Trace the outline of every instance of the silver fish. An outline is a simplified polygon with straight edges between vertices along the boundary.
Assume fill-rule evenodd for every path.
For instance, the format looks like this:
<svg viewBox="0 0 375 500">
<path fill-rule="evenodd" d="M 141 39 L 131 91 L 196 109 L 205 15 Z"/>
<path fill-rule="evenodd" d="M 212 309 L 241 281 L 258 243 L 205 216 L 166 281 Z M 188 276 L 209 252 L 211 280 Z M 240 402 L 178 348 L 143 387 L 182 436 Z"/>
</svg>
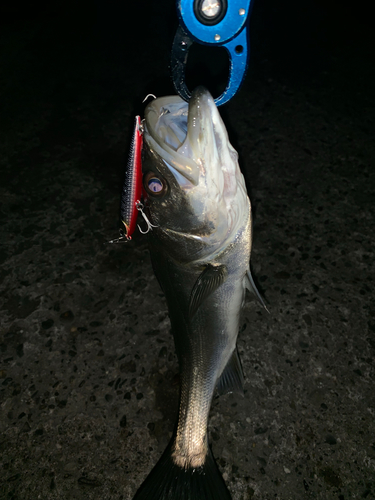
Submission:
<svg viewBox="0 0 375 500">
<path fill-rule="evenodd" d="M 208 445 L 207 429 L 209 412 L 215 387 L 221 392 L 242 391 L 243 375 L 236 348 L 240 314 L 244 302 L 246 286 L 260 298 L 250 274 L 249 263 L 252 237 L 251 208 L 244 181 L 238 165 L 238 156 L 229 141 L 226 129 L 211 95 L 204 87 L 197 87 L 188 104 L 176 95 L 154 99 L 146 108 L 144 124 L 143 183 L 148 196 L 149 214 L 153 227 L 149 234 L 149 245 L 153 268 L 167 300 L 174 340 L 179 362 L 181 383 L 178 422 L 171 442 L 161 458 L 139 489 L 134 500 L 229 500 L 231 496 L 221 476 Z"/>
</svg>

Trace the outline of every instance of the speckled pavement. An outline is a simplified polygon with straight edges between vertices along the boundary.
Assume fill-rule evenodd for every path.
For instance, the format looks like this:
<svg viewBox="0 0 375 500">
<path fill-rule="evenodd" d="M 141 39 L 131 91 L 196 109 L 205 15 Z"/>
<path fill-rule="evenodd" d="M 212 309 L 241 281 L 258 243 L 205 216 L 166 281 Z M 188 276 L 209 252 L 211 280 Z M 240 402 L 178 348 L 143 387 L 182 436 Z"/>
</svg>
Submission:
<svg viewBox="0 0 375 500">
<path fill-rule="evenodd" d="M 178 398 L 178 367 L 164 298 L 152 271 L 145 236 L 137 234 L 131 244 L 111 245 L 106 242 L 117 235 L 120 191 L 134 113 L 142 113 L 141 99 L 150 91 L 162 95 L 171 92 L 167 69 L 173 15 L 173 1 L 151 5 L 142 19 L 127 17 L 121 37 L 116 31 L 122 23 L 99 2 L 96 12 L 43 10 L 22 17 L 12 13 L 2 21 L 0 39 L 0 83 L 2 107 L 0 122 L 0 500 L 129 500 L 164 450 L 174 428 Z M 374 357 L 375 350 L 374 267 L 374 48 L 364 19 L 357 19 L 347 35 L 348 11 L 338 20 L 328 7 L 321 20 L 312 1 L 301 15 L 296 4 L 285 11 L 275 2 L 258 0 L 252 18 L 253 53 L 249 75 L 241 92 L 222 112 L 247 181 L 255 214 L 252 269 L 270 309 L 269 315 L 249 296 L 244 311 L 238 345 L 246 379 L 244 399 L 230 395 L 214 399 L 209 424 L 210 444 L 234 500 L 324 500 L 375 499 L 375 410 Z M 297 25 L 289 15 L 293 12 L 305 22 Z"/>
</svg>

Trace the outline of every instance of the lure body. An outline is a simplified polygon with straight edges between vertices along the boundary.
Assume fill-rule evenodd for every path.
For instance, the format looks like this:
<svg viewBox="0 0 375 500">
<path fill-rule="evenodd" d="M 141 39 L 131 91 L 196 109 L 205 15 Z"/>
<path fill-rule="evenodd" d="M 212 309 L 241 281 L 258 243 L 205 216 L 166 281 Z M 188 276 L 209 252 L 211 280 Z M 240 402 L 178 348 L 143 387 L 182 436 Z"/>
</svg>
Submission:
<svg viewBox="0 0 375 500">
<path fill-rule="evenodd" d="M 136 116 L 133 135 L 130 149 L 130 153 L 125 173 L 125 179 L 122 192 L 121 203 L 121 218 L 125 228 L 125 232 L 124 236 L 127 240 L 131 240 L 131 236 L 136 228 L 136 224 L 139 207 L 141 203 L 142 189 L 142 171 L 141 158 L 143 135 L 140 116 Z"/>
</svg>

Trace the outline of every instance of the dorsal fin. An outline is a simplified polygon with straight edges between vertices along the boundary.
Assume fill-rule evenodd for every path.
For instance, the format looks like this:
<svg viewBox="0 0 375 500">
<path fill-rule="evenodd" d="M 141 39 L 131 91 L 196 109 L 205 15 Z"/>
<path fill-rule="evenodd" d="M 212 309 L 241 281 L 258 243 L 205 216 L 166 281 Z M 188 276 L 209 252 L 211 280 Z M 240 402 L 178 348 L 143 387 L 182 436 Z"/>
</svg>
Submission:
<svg viewBox="0 0 375 500">
<path fill-rule="evenodd" d="M 189 316 L 192 318 L 204 300 L 222 285 L 225 281 L 227 277 L 227 269 L 225 265 L 216 265 L 208 264 L 198 278 L 191 292 L 189 308 Z"/>
<path fill-rule="evenodd" d="M 250 268 L 248 268 L 248 269 L 245 276 L 245 285 L 248 290 L 255 295 L 258 300 L 259 303 L 263 306 L 265 310 L 269 313 L 269 311 L 263 299 L 254 282 L 253 278 L 251 274 Z"/>
</svg>

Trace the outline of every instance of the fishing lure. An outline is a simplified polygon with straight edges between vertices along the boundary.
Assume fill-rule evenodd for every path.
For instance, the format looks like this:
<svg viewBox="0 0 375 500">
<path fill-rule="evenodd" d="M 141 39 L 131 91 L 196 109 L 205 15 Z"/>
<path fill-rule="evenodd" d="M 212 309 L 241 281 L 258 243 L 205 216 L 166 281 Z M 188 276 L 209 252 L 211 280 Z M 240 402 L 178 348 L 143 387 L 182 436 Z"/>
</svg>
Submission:
<svg viewBox="0 0 375 500">
<path fill-rule="evenodd" d="M 122 192 L 121 203 L 121 219 L 125 229 L 123 238 L 130 240 L 135 229 L 138 212 L 138 205 L 140 203 L 142 192 L 142 176 L 141 155 L 143 139 L 143 130 L 140 116 L 136 115 L 134 129 L 130 150 L 130 154 L 125 173 L 125 179 Z"/>
<path fill-rule="evenodd" d="M 125 229 L 120 229 L 120 237 L 109 241 L 109 243 L 117 243 L 130 241 L 135 230 L 138 212 L 140 212 L 147 225 L 147 230 L 143 232 L 138 224 L 138 227 L 141 233 L 145 234 L 155 226 L 151 223 L 144 212 L 144 205 L 141 200 L 147 200 L 147 195 L 142 185 L 142 166 L 141 162 L 143 139 L 143 129 L 140 116 L 136 115 L 135 120 L 134 130 L 130 147 L 130 153 L 125 173 L 125 177 L 121 199 L 121 219 Z M 146 100 L 150 95 L 155 98 L 151 93 L 144 99 Z"/>
</svg>

